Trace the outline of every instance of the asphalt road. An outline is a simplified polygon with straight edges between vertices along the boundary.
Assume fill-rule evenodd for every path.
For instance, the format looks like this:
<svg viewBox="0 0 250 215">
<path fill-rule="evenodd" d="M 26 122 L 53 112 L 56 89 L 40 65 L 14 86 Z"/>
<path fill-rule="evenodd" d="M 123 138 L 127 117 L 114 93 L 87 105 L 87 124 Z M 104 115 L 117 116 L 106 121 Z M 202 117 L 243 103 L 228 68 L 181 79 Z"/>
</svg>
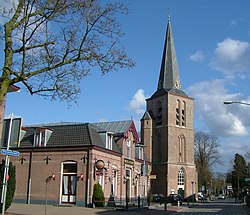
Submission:
<svg viewBox="0 0 250 215">
<path fill-rule="evenodd" d="M 226 198 L 228 199 L 221 200 L 217 200 L 210 202 L 195 204 L 194 207 L 184 207 L 180 210 L 173 214 L 184 215 L 188 215 L 192 214 L 201 215 L 211 214 L 222 215 L 245 215 L 250 214 L 250 208 L 243 204 L 237 203 L 235 203 L 234 199 L 230 198 Z"/>
<path fill-rule="evenodd" d="M 250 214 L 250 208 L 245 205 L 247 204 L 241 204 L 239 203 L 235 204 L 234 199 L 227 199 L 223 200 L 217 200 L 212 202 L 200 203 L 190 204 L 184 203 L 181 207 L 173 206 L 168 206 L 166 212 L 164 209 L 164 205 L 156 204 L 152 204 L 149 209 L 143 209 L 145 210 L 137 209 L 130 209 L 127 211 L 118 211 L 113 208 L 89 208 L 73 206 L 74 207 L 68 207 L 56 205 L 48 205 L 45 211 L 45 206 L 43 205 L 29 204 L 31 205 L 23 204 L 17 204 L 13 203 L 9 209 L 7 210 L 6 215 L 74 215 L 78 215 L 82 214 L 87 215 L 116 215 L 114 214 L 120 215 L 124 214 L 129 215 L 165 215 L 169 214 L 182 215 L 192 215 L 190 214 L 199 215 L 209 215 L 213 214 L 218 215 L 245 215 Z"/>
</svg>

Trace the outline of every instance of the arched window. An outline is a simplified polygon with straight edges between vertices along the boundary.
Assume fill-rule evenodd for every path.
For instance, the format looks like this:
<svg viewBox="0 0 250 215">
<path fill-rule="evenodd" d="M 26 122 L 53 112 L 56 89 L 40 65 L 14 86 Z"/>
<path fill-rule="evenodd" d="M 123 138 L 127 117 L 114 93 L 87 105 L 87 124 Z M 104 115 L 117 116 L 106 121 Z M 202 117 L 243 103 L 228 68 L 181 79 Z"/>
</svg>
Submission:
<svg viewBox="0 0 250 215">
<path fill-rule="evenodd" d="M 162 124 L 162 105 L 160 101 L 159 101 L 157 105 L 157 113 L 156 120 L 157 126 L 163 125 Z"/>
<path fill-rule="evenodd" d="M 184 185 L 184 181 L 185 177 L 183 169 L 180 169 L 178 172 L 178 186 L 183 186 Z"/>
<path fill-rule="evenodd" d="M 118 169 L 116 165 L 113 165 L 112 168 L 112 172 L 111 187 L 111 193 L 113 196 L 117 196 L 118 186 Z"/>
<path fill-rule="evenodd" d="M 186 162 L 186 142 L 185 138 L 183 134 L 182 134 L 178 136 L 178 141 L 179 145 L 178 149 L 179 147 L 179 162 Z"/>
<path fill-rule="evenodd" d="M 162 152 L 163 154 L 162 149 L 162 137 L 160 133 L 158 133 L 157 138 L 157 142 L 158 152 L 158 156 L 157 157 L 159 162 L 163 161 Z"/>
<path fill-rule="evenodd" d="M 181 115 L 182 125 L 184 127 L 186 127 L 186 103 L 187 102 L 183 101 L 182 106 L 182 111 Z"/>
<path fill-rule="evenodd" d="M 177 100 L 176 105 L 176 125 L 179 126 L 180 126 L 180 100 Z"/>
</svg>

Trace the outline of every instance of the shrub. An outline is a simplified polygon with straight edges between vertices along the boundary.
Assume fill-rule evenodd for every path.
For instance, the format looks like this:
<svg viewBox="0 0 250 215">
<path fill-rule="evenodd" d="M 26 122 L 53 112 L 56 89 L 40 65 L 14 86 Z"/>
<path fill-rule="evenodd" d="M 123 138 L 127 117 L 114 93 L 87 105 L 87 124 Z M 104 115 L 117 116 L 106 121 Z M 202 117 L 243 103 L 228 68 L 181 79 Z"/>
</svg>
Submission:
<svg viewBox="0 0 250 215">
<path fill-rule="evenodd" d="M 151 188 L 148 192 L 147 199 L 148 203 L 152 202 L 153 200 L 153 194 L 151 190 Z"/>
<path fill-rule="evenodd" d="M 9 174 L 9 179 L 7 183 L 7 189 L 5 205 L 5 210 L 6 210 L 10 207 L 14 196 L 16 185 L 16 171 L 15 166 L 12 165 L 12 163 L 11 161 L 9 165 L 9 169 L 8 176 Z M 0 196 L 2 193 L 2 184 L 4 175 L 5 161 L 6 160 L 2 160 L 2 163 L 0 165 Z M 2 209 L 2 204 L 0 207 L 1 211 Z"/>
<path fill-rule="evenodd" d="M 104 207 L 105 205 L 105 201 L 104 194 L 102 188 L 102 186 L 98 183 L 94 185 L 93 196 L 93 203 L 94 203 L 96 207 Z"/>
</svg>

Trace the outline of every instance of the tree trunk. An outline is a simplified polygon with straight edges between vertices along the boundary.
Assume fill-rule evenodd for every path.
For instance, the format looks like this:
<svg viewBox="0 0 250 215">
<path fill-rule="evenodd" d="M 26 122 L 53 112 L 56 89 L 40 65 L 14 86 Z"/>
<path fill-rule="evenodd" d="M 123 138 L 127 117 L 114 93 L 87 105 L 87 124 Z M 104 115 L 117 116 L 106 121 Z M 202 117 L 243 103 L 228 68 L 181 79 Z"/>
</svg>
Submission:
<svg viewBox="0 0 250 215">
<path fill-rule="evenodd" d="M 0 144 L 2 147 L 2 134 L 3 126 L 5 111 L 6 100 L 6 96 L 7 95 L 3 96 L 2 101 L 0 103 Z"/>
</svg>

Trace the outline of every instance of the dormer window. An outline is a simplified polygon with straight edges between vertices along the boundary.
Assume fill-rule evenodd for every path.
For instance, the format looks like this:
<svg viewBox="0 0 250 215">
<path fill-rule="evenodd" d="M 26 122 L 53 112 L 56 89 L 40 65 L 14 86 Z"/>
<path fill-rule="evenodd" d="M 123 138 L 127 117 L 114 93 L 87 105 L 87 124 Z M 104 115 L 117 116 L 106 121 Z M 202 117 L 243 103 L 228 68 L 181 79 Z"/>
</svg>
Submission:
<svg viewBox="0 0 250 215">
<path fill-rule="evenodd" d="M 37 147 L 44 147 L 46 146 L 49 139 L 52 133 L 52 130 L 47 129 L 43 128 L 38 128 L 35 130 L 34 137 L 34 146 Z"/>
<path fill-rule="evenodd" d="M 107 133 L 106 136 L 106 147 L 105 145 L 106 149 L 108 149 L 112 150 L 113 137 L 113 133 Z"/>
</svg>

